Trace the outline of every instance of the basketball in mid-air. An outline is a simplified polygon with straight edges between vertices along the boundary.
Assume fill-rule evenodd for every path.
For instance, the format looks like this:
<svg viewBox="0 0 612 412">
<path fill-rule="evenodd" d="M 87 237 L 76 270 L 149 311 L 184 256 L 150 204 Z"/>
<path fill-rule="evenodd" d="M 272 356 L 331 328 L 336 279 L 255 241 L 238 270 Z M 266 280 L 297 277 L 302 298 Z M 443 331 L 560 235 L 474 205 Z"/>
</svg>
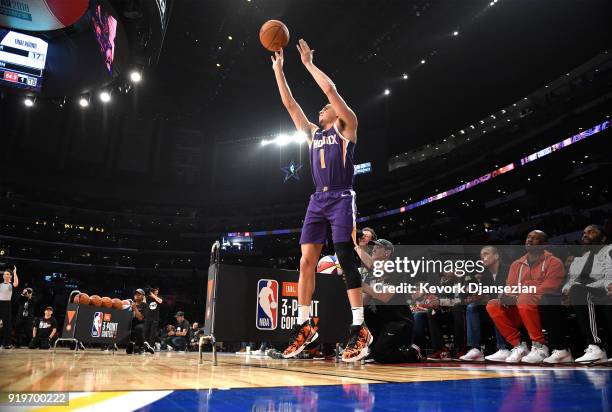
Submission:
<svg viewBox="0 0 612 412">
<path fill-rule="evenodd" d="M 267 20 L 262 26 L 259 33 L 260 40 L 263 47 L 272 52 L 278 52 L 288 44 L 289 40 L 289 31 L 286 25 L 282 22 L 278 20 Z"/>
<path fill-rule="evenodd" d="M 276 309 L 277 307 L 277 302 L 271 302 L 270 304 L 270 308 L 272 309 Z"/>
<path fill-rule="evenodd" d="M 318 273 L 335 274 L 340 275 L 343 273 L 340 265 L 336 256 L 334 255 L 328 255 L 330 256 L 325 256 L 320 259 L 318 263 L 316 272 Z"/>
</svg>

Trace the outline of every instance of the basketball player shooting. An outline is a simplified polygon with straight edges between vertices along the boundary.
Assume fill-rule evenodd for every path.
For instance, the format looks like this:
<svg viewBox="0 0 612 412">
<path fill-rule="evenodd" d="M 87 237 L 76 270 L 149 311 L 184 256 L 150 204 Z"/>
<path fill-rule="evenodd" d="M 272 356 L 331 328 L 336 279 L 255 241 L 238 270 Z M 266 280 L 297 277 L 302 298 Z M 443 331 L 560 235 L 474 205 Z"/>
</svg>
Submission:
<svg viewBox="0 0 612 412">
<path fill-rule="evenodd" d="M 355 362 L 367 356 L 373 337 L 364 323 L 364 312 L 362 300 L 361 278 L 353 259 L 353 250 L 355 243 L 355 220 L 356 216 L 355 193 L 352 189 L 354 172 L 354 152 L 357 136 L 358 118 L 340 95 L 331 79 L 313 63 L 314 51 L 301 38 L 297 46 L 303 64 L 326 96 L 329 103 L 320 110 L 318 126 L 309 121 L 291 93 L 283 71 L 284 56 L 282 48 L 272 56 L 272 64 L 282 101 L 298 130 L 306 134 L 309 147 L 312 178 L 317 190 L 310 198 L 300 238 L 301 249 L 300 272 L 298 287 L 298 320 L 292 331 L 289 345 L 283 353 L 284 358 L 294 358 L 310 343 L 318 338 L 317 328 L 310 317 L 310 308 L 315 285 L 315 268 L 328 232 L 328 225 L 331 226 L 335 251 L 343 271 L 353 318 L 348 342 L 342 357 L 344 362 Z"/>
</svg>

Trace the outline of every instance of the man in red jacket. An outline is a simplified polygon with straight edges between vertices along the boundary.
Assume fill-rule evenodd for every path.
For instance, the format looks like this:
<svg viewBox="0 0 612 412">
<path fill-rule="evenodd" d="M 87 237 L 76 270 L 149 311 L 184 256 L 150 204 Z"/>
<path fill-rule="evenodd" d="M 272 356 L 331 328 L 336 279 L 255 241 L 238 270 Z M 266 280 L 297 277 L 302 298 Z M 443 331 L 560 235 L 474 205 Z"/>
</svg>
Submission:
<svg viewBox="0 0 612 412">
<path fill-rule="evenodd" d="M 503 337 L 513 346 L 510 355 L 504 360 L 509 363 L 539 363 L 550 355 L 543 335 L 538 305 L 543 293 L 558 292 L 564 279 L 564 266 L 562 261 L 544 249 L 548 236 L 543 231 L 535 230 L 528 234 L 525 244 L 526 254 L 513 262 L 510 268 L 507 280 L 507 286 L 535 287 L 535 293 L 501 294 L 499 298 L 489 301 L 486 309 Z M 532 342 L 532 347 L 529 353 L 525 342 L 521 342 L 520 329 L 521 325 L 526 328 Z"/>
</svg>

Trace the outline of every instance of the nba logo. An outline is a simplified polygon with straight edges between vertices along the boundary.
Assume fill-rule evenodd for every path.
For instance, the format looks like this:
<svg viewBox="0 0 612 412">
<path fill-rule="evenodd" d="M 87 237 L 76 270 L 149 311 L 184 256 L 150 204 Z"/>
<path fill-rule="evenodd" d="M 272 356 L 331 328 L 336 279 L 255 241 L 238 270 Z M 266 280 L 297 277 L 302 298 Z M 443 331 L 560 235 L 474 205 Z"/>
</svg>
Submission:
<svg viewBox="0 0 612 412">
<path fill-rule="evenodd" d="M 278 310 L 278 283 L 276 280 L 260 279 L 257 286 L 257 302 L 256 327 L 261 330 L 275 330 L 277 326 Z"/>
<path fill-rule="evenodd" d="M 95 312 L 94 314 L 91 332 L 91 336 L 94 337 L 99 337 L 101 336 L 102 316 L 102 312 Z"/>
</svg>

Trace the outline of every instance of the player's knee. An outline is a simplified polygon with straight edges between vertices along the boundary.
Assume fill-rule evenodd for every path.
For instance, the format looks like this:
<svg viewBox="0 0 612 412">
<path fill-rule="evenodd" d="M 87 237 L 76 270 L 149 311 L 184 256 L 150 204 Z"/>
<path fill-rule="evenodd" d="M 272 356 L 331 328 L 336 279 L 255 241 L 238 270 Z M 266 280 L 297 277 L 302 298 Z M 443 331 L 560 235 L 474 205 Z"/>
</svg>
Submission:
<svg viewBox="0 0 612 412">
<path fill-rule="evenodd" d="M 361 277 L 353 259 L 353 248 L 351 242 L 343 242 L 339 243 L 335 243 L 334 246 L 340 265 L 342 268 L 347 289 L 348 290 L 361 287 Z"/>
<path fill-rule="evenodd" d="M 316 259 L 312 258 L 313 257 L 303 255 L 300 259 L 300 271 L 303 273 L 310 272 L 314 272 L 314 271 L 316 264 Z"/>
</svg>

